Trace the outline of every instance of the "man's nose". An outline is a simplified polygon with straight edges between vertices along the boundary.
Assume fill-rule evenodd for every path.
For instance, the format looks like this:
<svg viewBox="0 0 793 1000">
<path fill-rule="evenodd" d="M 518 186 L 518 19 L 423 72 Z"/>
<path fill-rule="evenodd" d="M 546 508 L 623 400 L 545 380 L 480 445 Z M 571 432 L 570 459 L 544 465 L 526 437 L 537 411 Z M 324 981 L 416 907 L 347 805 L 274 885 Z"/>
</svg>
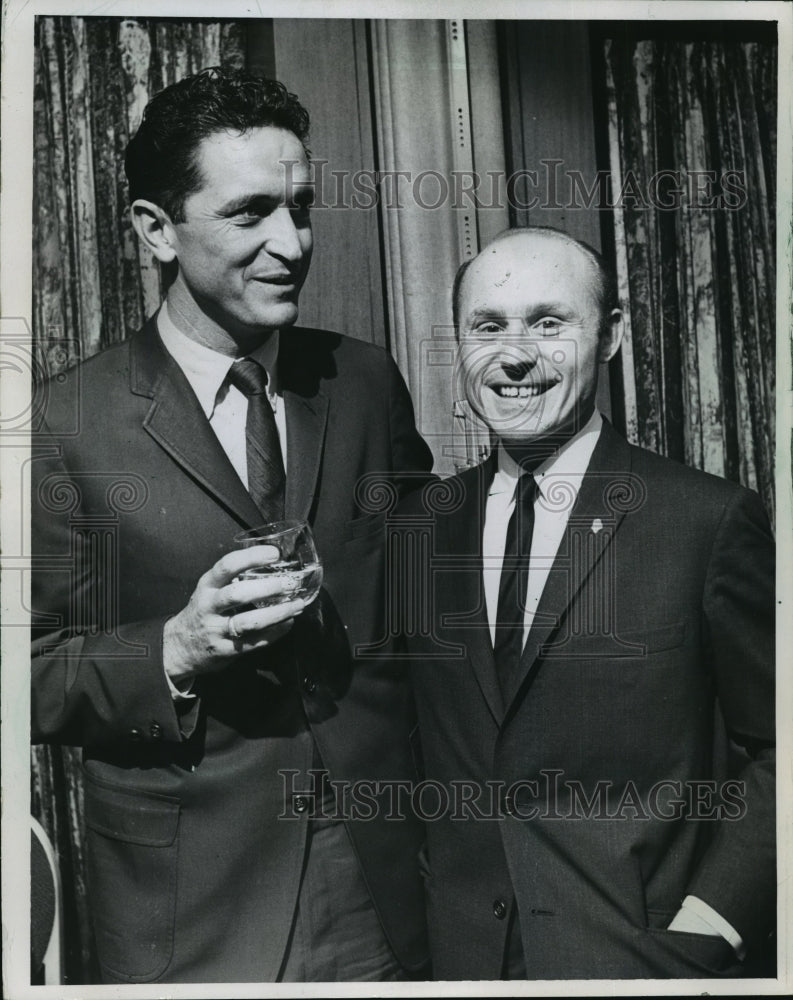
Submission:
<svg viewBox="0 0 793 1000">
<path fill-rule="evenodd" d="M 521 357 L 508 360 L 501 360 L 500 365 L 505 375 L 512 381 L 519 381 L 525 377 L 537 364 L 538 357 L 536 352 L 533 351 L 529 353 L 523 351 Z"/>
<path fill-rule="evenodd" d="M 275 209 L 267 219 L 265 246 L 266 250 L 271 254 L 289 262 L 299 262 L 305 254 L 305 248 L 289 207 L 282 205 Z"/>
</svg>

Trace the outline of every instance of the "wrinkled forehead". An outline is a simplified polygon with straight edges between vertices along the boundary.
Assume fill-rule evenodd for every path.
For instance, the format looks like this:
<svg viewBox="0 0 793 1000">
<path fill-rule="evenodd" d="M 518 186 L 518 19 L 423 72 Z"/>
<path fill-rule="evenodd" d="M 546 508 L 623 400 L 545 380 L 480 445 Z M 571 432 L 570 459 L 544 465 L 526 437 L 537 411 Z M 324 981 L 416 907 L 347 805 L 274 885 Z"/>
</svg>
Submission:
<svg viewBox="0 0 793 1000">
<path fill-rule="evenodd" d="M 506 234 L 484 249 L 472 262 L 464 276 L 460 292 L 461 316 L 475 303 L 494 297 L 502 300 L 537 295 L 589 298 L 593 309 L 599 313 L 601 307 L 600 278 L 597 264 L 582 247 L 562 234 L 548 233 L 517 233 Z"/>
</svg>

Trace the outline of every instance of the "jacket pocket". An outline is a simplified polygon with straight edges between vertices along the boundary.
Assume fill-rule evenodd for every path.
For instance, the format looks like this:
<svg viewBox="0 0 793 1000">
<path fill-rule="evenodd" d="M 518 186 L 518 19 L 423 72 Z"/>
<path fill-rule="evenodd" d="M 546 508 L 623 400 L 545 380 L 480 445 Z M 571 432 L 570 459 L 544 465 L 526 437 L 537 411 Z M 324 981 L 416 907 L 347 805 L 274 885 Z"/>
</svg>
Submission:
<svg viewBox="0 0 793 1000">
<path fill-rule="evenodd" d="M 542 656 L 550 657 L 598 659 L 618 663 L 624 660 L 644 660 L 653 654 L 672 650 L 683 645 L 687 637 L 689 627 L 686 620 L 657 627 L 637 629 L 623 629 L 618 626 L 613 632 L 564 634 L 542 648 Z"/>
<path fill-rule="evenodd" d="M 651 629 L 644 629 L 624 631 L 618 631 L 618 636 L 623 642 L 644 648 L 644 656 L 676 648 L 682 644 L 686 636 L 686 622 L 682 621 Z"/>
<path fill-rule="evenodd" d="M 733 977 L 741 975 L 742 964 L 728 941 L 718 935 L 710 935 L 657 928 L 648 928 L 647 933 L 651 941 L 668 954 L 669 976 L 675 978 L 716 976 L 721 977 Z"/>
<path fill-rule="evenodd" d="M 167 796 L 138 792 L 100 783 L 86 775 L 84 784 L 87 837 L 87 874 L 98 956 L 103 971 L 109 978 L 126 982 L 145 982 L 154 980 L 164 973 L 171 961 L 173 953 L 180 804 L 178 800 Z"/>
</svg>

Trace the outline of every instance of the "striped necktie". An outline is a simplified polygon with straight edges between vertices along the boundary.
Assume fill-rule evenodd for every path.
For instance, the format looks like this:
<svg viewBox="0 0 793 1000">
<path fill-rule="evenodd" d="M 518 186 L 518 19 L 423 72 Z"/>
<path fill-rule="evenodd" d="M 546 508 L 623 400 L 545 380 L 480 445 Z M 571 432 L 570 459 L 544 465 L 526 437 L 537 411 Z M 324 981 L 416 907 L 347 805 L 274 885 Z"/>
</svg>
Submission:
<svg viewBox="0 0 793 1000">
<path fill-rule="evenodd" d="M 246 449 L 248 490 L 266 522 L 282 521 L 284 514 L 285 474 L 279 438 L 272 407 L 266 393 L 268 377 L 265 369 L 257 362 L 247 357 L 233 362 L 226 380 L 248 398 L 246 425 Z"/>
</svg>

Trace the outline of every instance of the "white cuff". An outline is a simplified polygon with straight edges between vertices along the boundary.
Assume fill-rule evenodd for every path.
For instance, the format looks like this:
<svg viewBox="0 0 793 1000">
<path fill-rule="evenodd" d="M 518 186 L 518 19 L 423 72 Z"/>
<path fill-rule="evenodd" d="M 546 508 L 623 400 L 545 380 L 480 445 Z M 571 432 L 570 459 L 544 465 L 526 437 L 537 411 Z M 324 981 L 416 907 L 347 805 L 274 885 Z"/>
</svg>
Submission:
<svg viewBox="0 0 793 1000">
<path fill-rule="evenodd" d="M 711 907 L 696 896 L 688 895 L 684 899 L 680 909 L 668 927 L 670 931 L 690 932 L 723 937 L 734 949 L 739 959 L 743 959 L 745 955 L 745 948 L 741 937 L 733 927 Z"/>
<path fill-rule="evenodd" d="M 192 691 L 193 679 L 192 677 L 184 681 L 181 687 L 177 687 L 167 671 L 165 674 L 172 698 L 175 701 L 193 700 L 196 696 Z"/>
</svg>

